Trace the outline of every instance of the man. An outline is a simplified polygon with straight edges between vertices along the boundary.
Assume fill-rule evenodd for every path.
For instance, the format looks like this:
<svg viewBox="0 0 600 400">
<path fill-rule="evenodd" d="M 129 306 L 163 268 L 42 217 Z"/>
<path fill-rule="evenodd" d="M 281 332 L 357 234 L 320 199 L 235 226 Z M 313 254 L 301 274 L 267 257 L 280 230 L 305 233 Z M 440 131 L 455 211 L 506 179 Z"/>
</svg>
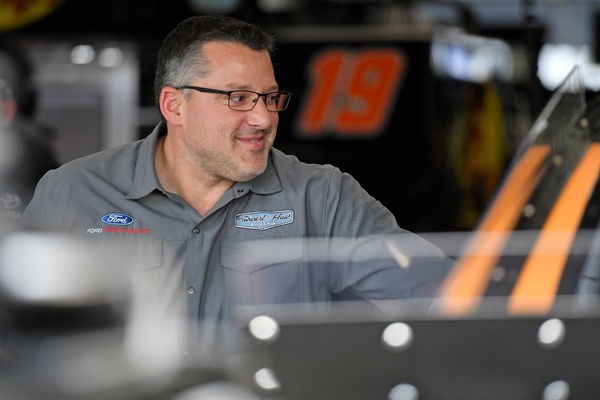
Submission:
<svg viewBox="0 0 600 400">
<path fill-rule="evenodd" d="M 235 306 L 245 304 L 298 303 L 344 299 L 382 299 L 432 296 L 449 267 L 440 251 L 423 240 L 400 229 L 391 213 L 366 193 L 352 177 L 331 166 L 307 165 L 273 148 L 280 112 L 286 108 L 291 94 L 279 88 L 270 59 L 274 39 L 256 26 L 224 16 L 195 16 L 180 23 L 166 38 L 159 52 L 154 89 L 163 120 L 144 140 L 75 160 L 48 174 L 40 181 L 33 200 L 22 219 L 24 225 L 50 228 L 127 244 L 128 252 L 122 263 L 139 272 L 153 289 L 173 299 L 184 296 L 189 318 L 232 321 Z M 408 245 L 387 238 L 387 234 L 407 236 Z"/>
</svg>

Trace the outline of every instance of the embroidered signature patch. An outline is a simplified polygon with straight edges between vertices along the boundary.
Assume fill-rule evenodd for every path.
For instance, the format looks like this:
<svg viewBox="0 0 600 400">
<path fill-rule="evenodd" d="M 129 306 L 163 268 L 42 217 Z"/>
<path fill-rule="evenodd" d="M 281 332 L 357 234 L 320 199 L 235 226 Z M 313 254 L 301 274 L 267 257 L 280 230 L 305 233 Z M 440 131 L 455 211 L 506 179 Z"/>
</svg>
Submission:
<svg viewBox="0 0 600 400">
<path fill-rule="evenodd" d="M 247 229 L 264 230 L 284 225 L 291 224 L 294 220 L 294 210 L 283 210 L 281 211 L 260 211 L 238 214 L 235 218 L 235 227 Z"/>
</svg>

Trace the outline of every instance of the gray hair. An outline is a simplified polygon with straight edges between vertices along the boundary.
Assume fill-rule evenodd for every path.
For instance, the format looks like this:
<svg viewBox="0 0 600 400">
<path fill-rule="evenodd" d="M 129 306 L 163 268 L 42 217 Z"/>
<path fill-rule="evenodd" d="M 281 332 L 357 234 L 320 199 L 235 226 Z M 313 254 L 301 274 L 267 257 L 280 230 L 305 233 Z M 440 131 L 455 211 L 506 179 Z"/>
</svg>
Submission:
<svg viewBox="0 0 600 400">
<path fill-rule="evenodd" d="M 238 43 L 246 46 L 253 50 L 267 50 L 270 54 L 274 49 L 275 42 L 273 36 L 257 26 L 230 17 L 217 15 L 208 15 L 191 17 L 179 23 L 165 38 L 159 50 L 154 85 L 154 93 L 157 103 L 163 87 L 168 86 L 178 87 L 189 83 L 195 78 L 207 73 L 205 68 L 206 62 L 203 57 L 202 44 L 211 41 L 217 41 Z"/>
</svg>

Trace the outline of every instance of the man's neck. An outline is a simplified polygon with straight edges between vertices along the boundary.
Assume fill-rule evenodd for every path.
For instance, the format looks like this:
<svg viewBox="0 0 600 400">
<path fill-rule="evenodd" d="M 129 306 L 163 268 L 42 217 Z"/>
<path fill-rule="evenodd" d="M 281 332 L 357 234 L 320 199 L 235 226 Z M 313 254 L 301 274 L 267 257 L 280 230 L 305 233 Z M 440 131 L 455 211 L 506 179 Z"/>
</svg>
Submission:
<svg viewBox="0 0 600 400">
<path fill-rule="evenodd" d="M 222 196 L 234 183 L 229 180 L 208 176 L 199 172 L 196 166 L 186 157 L 182 157 L 174 151 L 170 143 L 166 139 L 167 136 L 163 136 L 158 139 L 155 155 L 155 167 L 159 182 L 165 191 L 176 194 L 197 210 L 200 215 L 206 215 L 214 206 Z"/>
</svg>

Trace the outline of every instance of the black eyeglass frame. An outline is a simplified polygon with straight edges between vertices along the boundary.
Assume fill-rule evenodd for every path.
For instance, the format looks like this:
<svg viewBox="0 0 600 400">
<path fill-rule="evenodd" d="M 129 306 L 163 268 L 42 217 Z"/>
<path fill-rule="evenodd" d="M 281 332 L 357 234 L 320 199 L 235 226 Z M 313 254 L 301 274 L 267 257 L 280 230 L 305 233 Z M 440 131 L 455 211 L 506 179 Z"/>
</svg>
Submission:
<svg viewBox="0 0 600 400">
<path fill-rule="evenodd" d="M 200 92 L 209 93 L 223 94 L 228 96 L 228 106 L 231 110 L 238 111 L 251 111 L 256 105 L 260 97 L 263 97 L 267 110 L 273 112 L 278 112 L 283 111 L 287 108 L 291 94 L 289 91 L 283 90 L 279 90 L 263 93 L 243 89 L 233 90 L 228 91 L 196 86 L 190 85 L 182 85 L 184 86 L 174 87 L 179 90 L 187 89 L 195 90 Z M 256 100 L 253 101 L 252 107 L 246 110 L 243 110 L 232 108 L 230 104 L 231 94 L 237 92 L 243 92 L 252 93 L 257 95 Z M 269 105 L 267 102 L 267 96 L 275 93 L 287 95 L 287 99 L 282 109 L 278 110 L 273 110 L 269 109 Z"/>
</svg>

